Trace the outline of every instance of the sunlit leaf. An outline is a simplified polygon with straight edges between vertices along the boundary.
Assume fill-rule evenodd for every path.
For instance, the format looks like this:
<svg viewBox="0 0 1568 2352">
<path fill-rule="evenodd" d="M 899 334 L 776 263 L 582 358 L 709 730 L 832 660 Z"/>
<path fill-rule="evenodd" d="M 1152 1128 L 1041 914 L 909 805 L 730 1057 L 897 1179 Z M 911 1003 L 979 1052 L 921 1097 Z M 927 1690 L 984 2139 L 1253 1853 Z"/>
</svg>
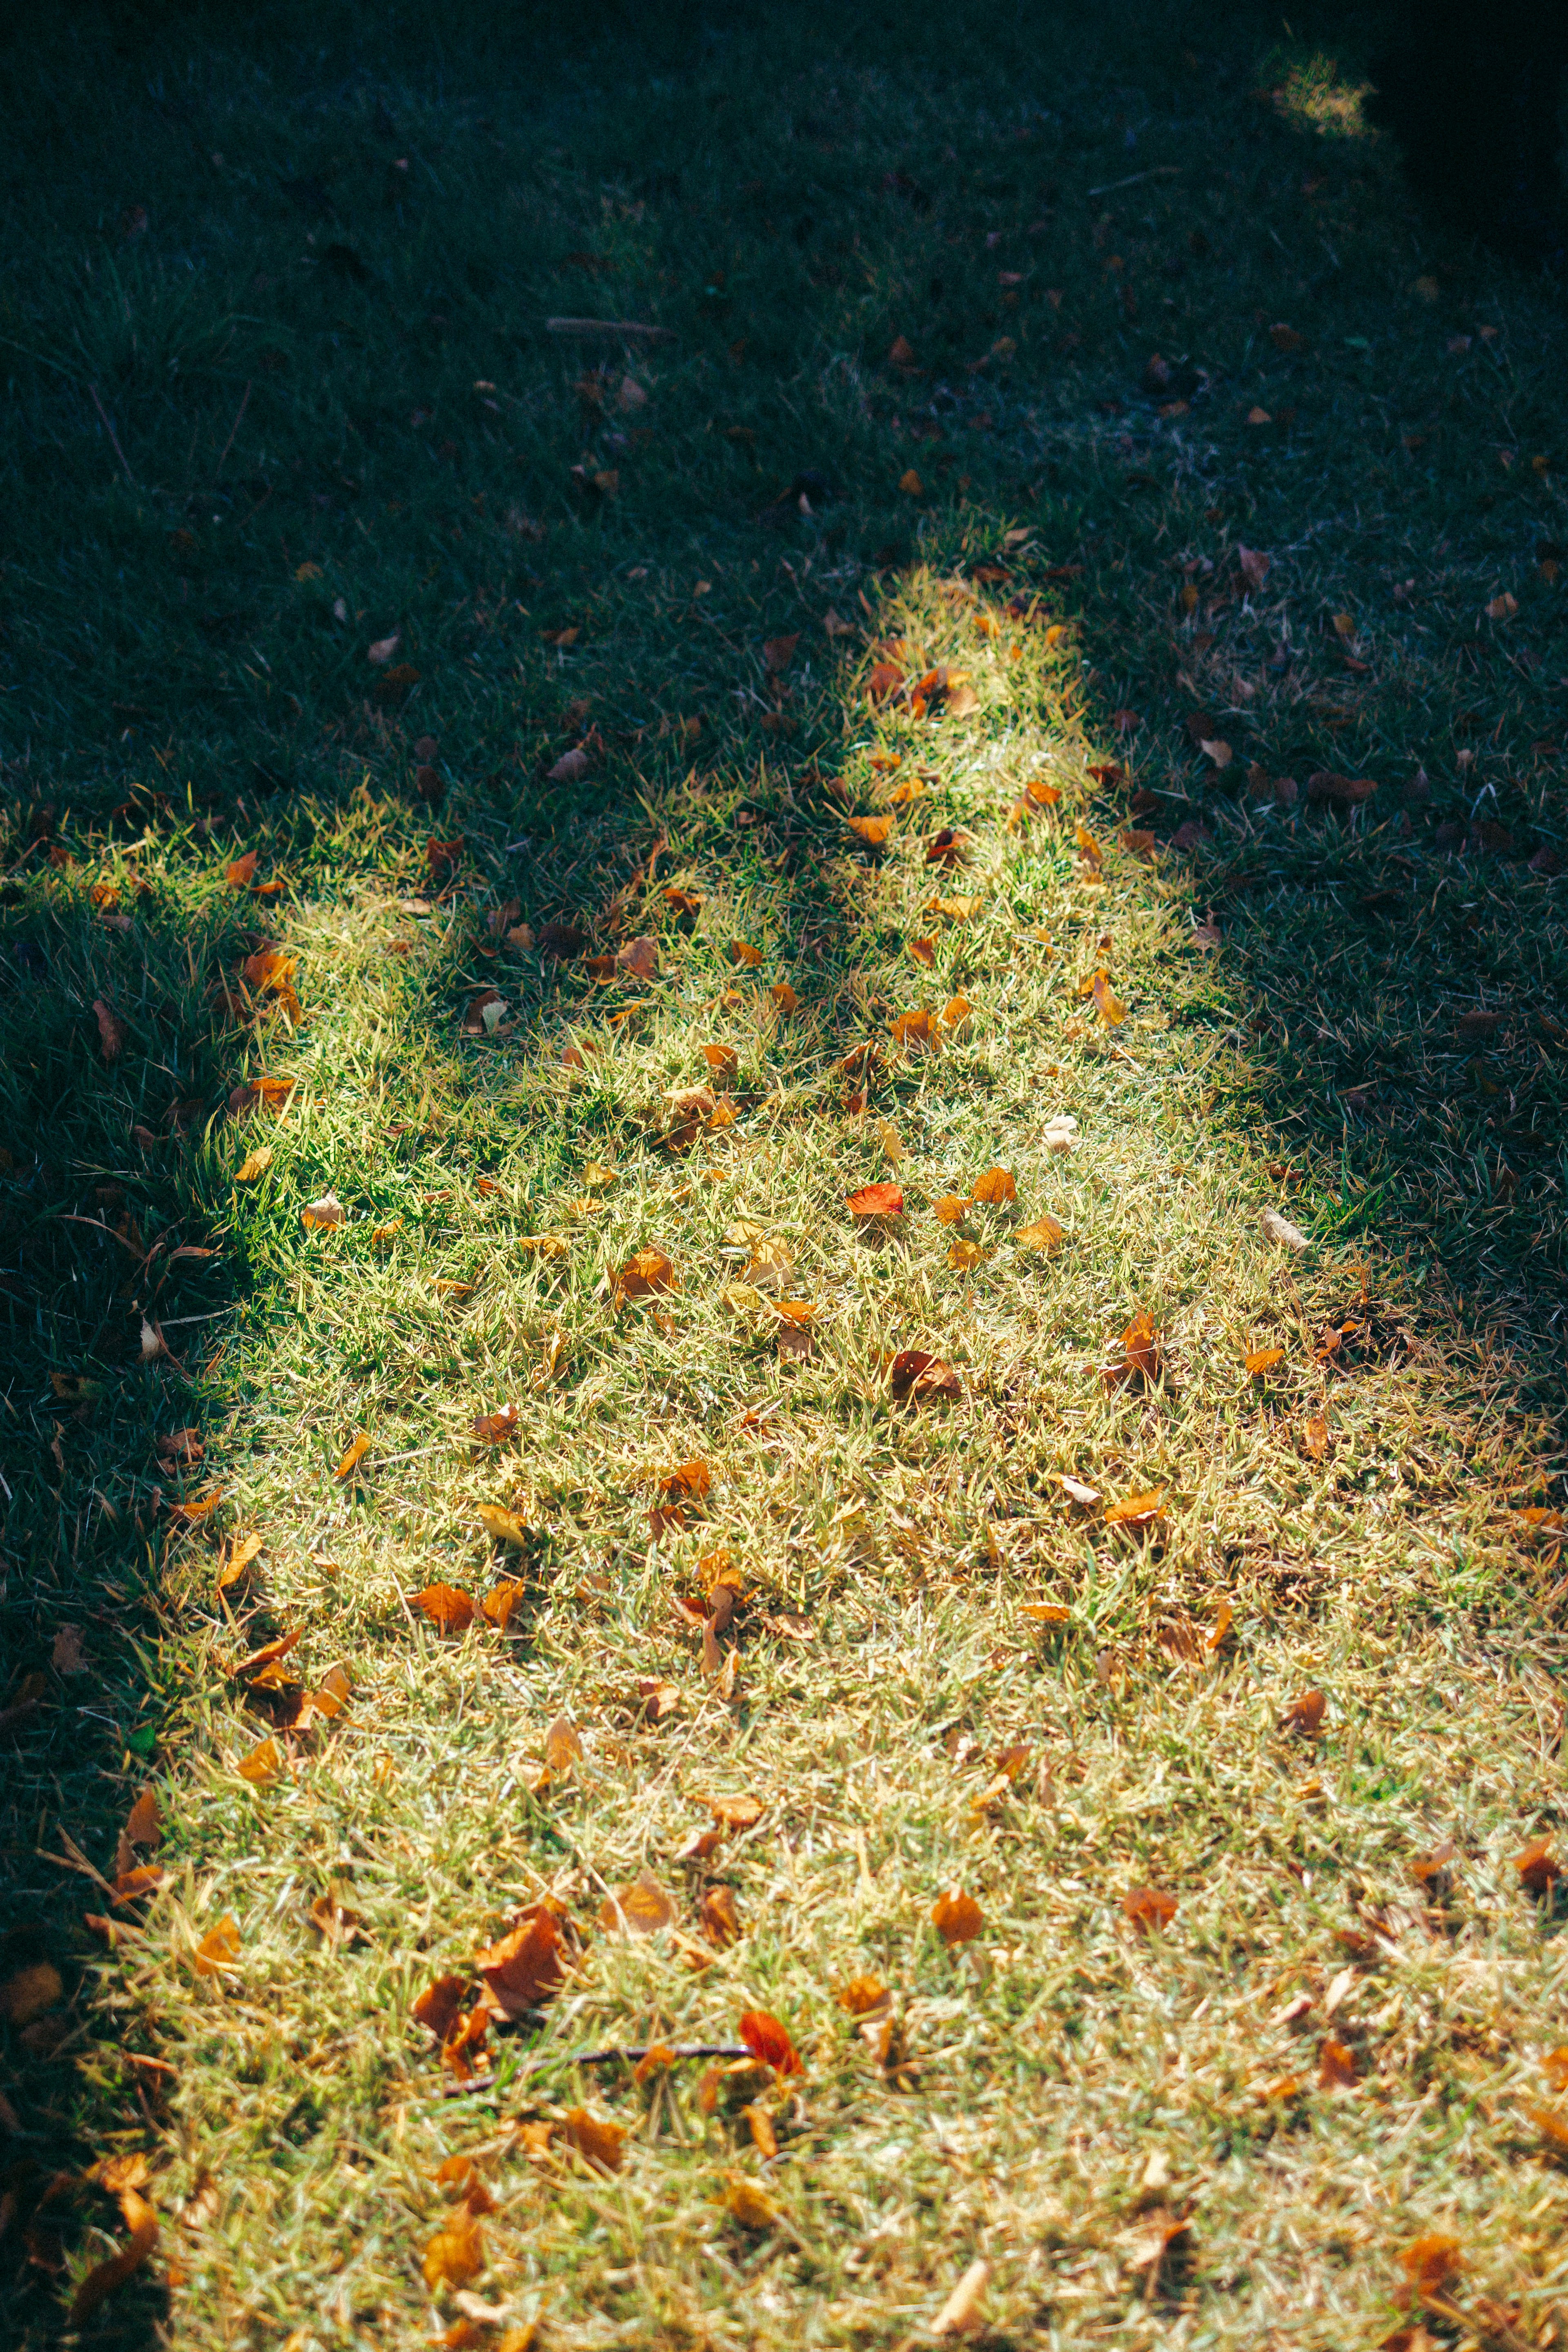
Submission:
<svg viewBox="0 0 1568 2352">
<path fill-rule="evenodd" d="M 1136 1528 L 1151 1527 L 1161 1516 L 1165 1489 L 1162 1487 L 1133 1494 L 1106 1507 L 1103 1516 L 1107 1525 L 1121 1525 Z"/>
<path fill-rule="evenodd" d="M 235 1183 L 250 1183 L 258 1180 L 273 1164 L 274 1153 L 271 1147 L 261 1146 L 254 1149 L 248 1152 L 235 1174 Z"/>
<path fill-rule="evenodd" d="M 964 1236 L 955 1236 L 950 1246 L 945 1259 L 949 1267 L 961 1272 L 972 1271 L 988 1258 L 991 1253 L 982 1244 Z"/>
<path fill-rule="evenodd" d="M 1016 1182 L 1011 1172 L 994 1166 L 978 1177 L 972 1188 L 972 1198 L 977 1202 L 991 1206 L 1004 1206 L 1016 1199 Z"/>
<path fill-rule="evenodd" d="M 624 2148 L 627 2135 L 626 2127 L 609 2119 L 597 2117 L 585 2108 L 579 2106 L 568 2110 L 558 2126 L 560 2137 L 597 2169 L 606 2172 L 619 2171 L 624 2160 Z"/>
<path fill-rule="evenodd" d="M 410 1605 L 421 1611 L 441 1633 L 462 1633 L 471 1624 L 476 1614 L 476 1604 L 471 1595 L 465 1591 L 442 1582 L 436 1582 L 411 1595 Z"/>
<path fill-rule="evenodd" d="M 463 2288 L 484 2271 L 486 2258 L 480 2222 L 466 2203 L 456 2206 L 447 2222 L 427 2242 L 421 2263 L 426 2284 L 433 2294 L 444 2288 Z"/>
<path fill-rule="evenodd" d="M 753 2181 L 742 2175 L 732 2174 L 728 2177 L 723 2203 L 731 2217 L 746 2229 L 761 2232 L 772 2229 L 783 2216 L 779 2204 Z"/>
<path fill-rule="evenodd" d="M 895 1354 L 889 1368 L 889 1386 L 895 1399 L 900 1402 L 935 1398 L 952 1401 L 962 1395 L 962 1383 L 952 1365 L 922 1349 L 907 1349 Z"/>
<path fill-rule="evenodd" d="M 975 1939 L 984 1931 L 984 1916 L 977 1901 L 968 1894 L 955 1888 L 943 1893 L 932 1909 L 931 1919 L 944 1945 L 952 1948 Z"/>
<path fill-rule="evenodd" d="M 658 1247 L 647 1246 L 635 1254 L 616 1274 L 614 1286 L 617 1302 L 664 1293 L 679 1291 L 680 1286 L 671 1260 Z"/>
<path fill-rule="evenodd" d="M 1121 1903 L 1123 1914 L 1134 1927 L 1146 1934 L 1167 1927 L 1176 1915 L 1177 1906 L 1176 1898 L 1168 1892 L 1151 1885 L 1143 1885 L 1124 1894 Z"/>
<path fill-rule="evenodd" d="M 736 939 L 729 943 L 728 952 L 731 962 L 734 965 L 753 968 L 760 966 L 763 960 L 762 951 L 751 943 Z"/>
<path fill-rule="evenodd" d="M 608 1897 L 601 1907 L 600 1920 L 607 1931 L 647 1937 L 673 1925 L 679 1914 L 672 1897 L 649 1874 L 644 1873 Z"/>
<path fill-rule="evenodd" d="M 718 1948 L 724 1948 L 739 1941 L 743 1933 L 732 1889 L 726 1885 L 719 1885 L 706 1889 L 699 1906 L 699 1917 L 704 1935 Z"/>
<path fill-rule="evenodd" d="M 333 1192 L 330 1191 L 300 1209 L 300 1221 L 306 1230 L 330 1230 L 344 1223 L 346 1213 Z"/>
<path fill-rule="evenodd" d="M 338 1462 L 334 1475 L 340 1480 L 347 1478 L 371 1449 L 372 1440 L 366 1431 L 361 1430 L 355 1435 Z"/>
<path fill-rule="evenodd" d="M 1308 1738 L 1316 1737 L 1321 1729 L 1326 1706 L 1325 1693 L 1314 1687 L 1302 1694 L 1290 1703 L 1280 1718 L 1279 1729 Z"/>
<path fill-rule="evenodd" d="M 860 1188 L 847 1196 L 847 1207 L 854 1217 L 865 1219 L 899 1215 L 904 1211 L 904 1196 L 900 1184 L 889 1181 L 880 1181 Z"/>
<path fill-rule="evenodd" d="M 517 1917 L 507 1935 L 475 1956 L 474 1967 L 485 1982 L 493 2003 L 504 2016 L 514 2017 L 542 2005 L 564 1979 L 567 1963 L 559 1912 L 548 1904 L 532 1905 Z"/>
<path fill-rule="evenodd" d="M 1018 1228 L 1013 1237 L 1016 1243 L 1040 1255 L 1047 1254 L 1059 1245 L 1064 1237 L 1064 1228 L 1054 1217 L 1045 1215 Z"/>
<path fill-rule="evenodd" d="M 1460 2241 L 1451 2236 L 1435 2232 L 1423 2235 L 1403 2249 L 1398 2258 L 1414 2291 L 1423 2296 L 1446 2295 L 1464 2268 Z"/>
<path fill-rule="evenodd" d="M 1272 1347 L 1247 1353 L 1244 1360 L 1245 1370 L 1250 1376 L 1261 1375 L 1273 1368 L 1285 1359 L 1286 1350 L 1279 1347 Z"/>
<path fill-rule="evenodd" d="M 237 1922 L 232 1915 L 226 1914 L 201 1939 L 192 1955 L 191 1966 L 198 1975 L 209 1976 L 237 1967 L 241 1948 L 240 1933 Z"/>
<path fill-rule="evenodd" d="M 146 2261 L 157 2242 L 159 2224 L 153 2208 L 132 2188 L 122 2195 L 122 2213 L 130 2232 L 123 2245 L 88 2272 L 74 2293 L 68 2315 L 69 2327 L 76 2330 Z"/>
<path fill-rule="evenodd" d="M 804 2073 L 804 2063 L 786 2028 L 777 2018 L 765 2011 L 752 2010 L 743 2012 L 738 2021 L 739 2037 L 758 2062 L 784 2078 Z"/>
<path fill-rule="evenodd" d="M 470 1425 L 472 1434 L 479 1443 L 496 1445 L 508 1442 L 516 1433 L 520 1420 L 520 1407 L 514 1402 L 509 1402 L 491 1412 L 476 1415 Z"/>
</svg>

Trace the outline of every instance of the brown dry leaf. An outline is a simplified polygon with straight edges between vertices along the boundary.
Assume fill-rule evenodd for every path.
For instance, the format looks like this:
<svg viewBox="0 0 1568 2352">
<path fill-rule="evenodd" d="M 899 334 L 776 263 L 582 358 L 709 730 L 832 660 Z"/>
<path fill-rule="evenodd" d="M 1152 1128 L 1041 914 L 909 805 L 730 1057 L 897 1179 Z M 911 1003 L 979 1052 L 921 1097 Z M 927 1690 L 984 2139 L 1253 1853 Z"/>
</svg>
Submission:
<svg viewBox="0 0 1568 2352">
<path fill-rule="evenodd" d="M 122 1835 L 131 1845 L 154 1847 L 161 1836 L 161 1814 L 155 1792 L 149 1788 L 140 1791 L 128 1815 Z"/>
<path fill-rule="evenodd" d="M 255 1182 L 271 1167 L 274 1158 L 273 1148 L 263 1146 L 250 1150 L 235 1174 L 234 1181 L 237 1184 Z"/>
<path fill-rule="evenodd" d="M 786 2028 L 775 2016 L 761 2011 L 746 2011 L 738 2021 L 739 2036 L 755 2060 L 782 2077 L 804 2074 L 804 2063 Z"/>
<path fill-rule="evenodd" d="M 616 1303 L 680 1289 L 672 1261 L 659 1248 L 649 1246 L 637 1252 L 618 1270 L 614 1278 Z"/>
<path fill-rule="evenodd" d="M 1112 1386 L 1138 1380 L 1152 1387 L 1161 1377 L 1163 1368 L 1162 1339 L 1148 1310 L 1139 1310 L 1121 1335 L 1122 1361 L 1106 1370 L 1106 1381 Z"/>
<path fill-rule="evenodd" d="M 285 1769 L 284 1756 L 276 1739 L 269 1736 L 242 1758 L 236 1768 L 239 1777 L 253 1786 L 263 1787 L 280 1776 Z"/>
<path fill-rule="evenodd" d="M 721 1949 L 741 1940 L 742 1930 L 733 1893 L 730 1886 L 720 1885 L 706 1889 L 699 1907 L 700 1925 L 710 1941 Z"/>
<path fill-rule="evenodd" d="M 102 999 L 94 999 L 92 1009 L 97 1019 L 102 1057 L 106 1065 L 115 1063 L 123 1049 L 128 1034 L 127 1025 Z"/>
<path fill-rule="evenodd" d="M 728 952 L 731 965 L 752 968 L 759 967 L 763 960 L 762 951 L 751 943 L 734 938 L 729 942 Z"/>
<path fill-rule="evenodd" d="M 907 942 L 909 951 L 915 960 L 929 969 L 934 967 L 935 954 L 935 941 L 929 938 L 919 938 Z"/>
<path fill-rule="evenodd" d="M 514 1402 L 509 1402 L 492 1412 L 478 1414 L 470 1424 L 474 1439 L 483 1444 L 498 1445 L 510 1440 L 516 1433 L 520 1420 L 520 1407 Z"/>
<path fill-rule="evenodd" d="M 435 1980 L 419 1994 L 412 2005 L 412 2012 L 416 2021 L 426 2028 L 439 2042 L 444 2042 L 451 2033 L 464 2008 L 468 1981 L 463 1976 L 448 1974 Z"/>
<path fill-rule="evenodd" d="M 479 2221 L 466 2204 L 458 2204 L 443 2228 L 431 2238 L 425 2251 L 422 2265 L 424 2278 L 430 2292 L 466 2286 L 482 2273 L 486 2260 Z"/>
<path fill-rule="evenodd" d="M 890 1025 L 893 1040 L 907 1054 L 934 1052 L 940 1050 L 941 1037 L 937 1023 L 930 1012 L 922 1008 L 905 1013 L 896 1017 Z"/>
<path fill-rule="evenodd" d="M 772 2229 L 782 2217 L 782 2210 L 775 2200 L 752 2180 L 739 2174 L 730 2174 L 722 2201 L 728 2213 L 744 2228 L 760 2232 Z"/>
<path fill-rule="evenodd" d="M 370 1449 L 372 1442 L 367 1433 L 361 1429 L 354 1436 L 337 1465 L 334 1475 L 341 1480 L 346 1478 L 356 1467 Z"/>
<path fill-rule="evenodd" d="M 1402 2250 L 1398 2258 L 1414 2291 L 1422 2297 L 1446 2294 L 1457 2280 L 1463 2266 L 1460 2241 L 1445 2233 L 1426 2233 Z"/>
<path fill-rule="evenodd" d="M 64 1983 L 58 1970 L 46 1959 L 23 1968 L 0 1983 L 0 2018 L 19 2030 L 47 2012 L 64 1995 Z"/>
<path fill-rule="evenodd" d="M 482 1603 L 483 1613 L 487 1621 L 503 1633 L 508 1630 L 510 1617 L 525 1597 L 527 1587 L 519 1580 L 503 1580 L 486 1595 Z"/>
<path fill-rule="evenodd" d="M 1234 1621 L 1232 1609 L 1228 1601 L 1222 1599 L 1217 1605 L 1215 1622 L 1209 1633 L 1205 1637 L 1205 1647 L 1212 1654 L 1216 1654 L 1223 1647 L 1232 1630 Z"/>
<path fill-rule="evenodd" d="M 907 1349 L 895 1354 L 889 1367 L 889 1384 L 895 1400 L 901 1402 L 936 1398 L 952 1401 L 962 1395 L 962 1383 L 956 1371 L 944 1360 L 921 1349 Z"/>
<path fill-rule="evenodd" d="M 1303 1442 L 1310 1457 L 1315 1461 L 1321 1461 L 1327 1453 L 1330 1443 L 1330 1428 L 1325 1417 L 1321 1414 L 1310 1416 L 1303 1428 Z"/>
<path fill-rule="evenodd" d="M 646 1872 L 608 1897 L 601 1907 L 600 1919 L 606 1931 L 639 1937 L 651 1936 L 673 1925 L 679 1914 L 672 1897 Z"/>
<path fill-rule="evenodd" d="M 882 1181 L 867 1185 L 848 1195 L 847 1204 L 853 1217 L 867 1219 L 903 1214 L 904 1197 L 901 1186 L 896 1182 Z"/>
<path fill-rule="evenodd" d="M 1279 1727 L 1285 1732 L 1310 1738 L 1318 1737 L 1322 1726 L 1326 1705 L 1325 1693 L 1314 1687 L 1302 1694 L 1290 1703 L 1280 1718 Z"/>
<path fill-rule="evenodd" d="M 966 1893 L 955 1888 L 943 1893 L 932 1909 L 931 1919 L 944 1945 L 950 1949 L 975 1939 L 984 1931 L 984 1916 L 977 1901 Z"/>
<path fill-rule="evenodd" d="M 1059 1245 L 1064 1237 L 1064 1228 L 1054 1217 L 1045 1215 L 1017 1229 L 1014 1236 L 1016 1243 L 1042 1255 L 1048 1253 Z"/>
<path fill-rule="evenodd" d="M 226 864 L 225 874 L 226 886 L 237 889 L 247 888 L 253 881 L 259 858 L 259 852 L 253 850 Z"/>
<path fill-rule="evenodd" d="M 1542 2136 L 1554 2154 L 1560 2157 L 1568 2156 L 1568 2112 L 1537 2102 L 1526 2102 L 1524 2112 L 1535 2128 Z"/>
<path fill-rule="evenodd" d="M 771 1001 L 778 1011 L 784 1015 L 791 1015 L 798 1010 L 800 1000 L 796 992 L 789 983 L 781 982 L 773 985 L 769 991 Z"/>
<path fill-rule="evenodd" d="M 1090 992 L 1097 1010 L 1107 1026 L 1117 1025 L 1126 1019 L 1126 1005 L 1114 994 L 1108 974 L 1102 971 L 1096 972 L 1090 983 Z"/>
<path fill-rule="evenodd" d="M 1563 1865 L 1551 1852 L 1550 1835 L 1540 1835 L 1531 1841 L 1524 1851 L 1517 1857 L 1515 1865 L 1523 1891 L 1538 1899 L 1552 1894 L 1556 1880 L 1563 1875 Z"/>
<path fill-rule="evenodd" d="M 993 1167 L 977 1179 L 972 1189 L 972 1197 L 974 1202 L 990 1206 L 1003 1206 L 1016 1200 L 1016 1183 L 1011 1173 L 998 1167 Z"/>
<path fill-rule="evenodd" d="M 617 950 L 614 961 L 617 971 L 641 980 L 649 980 L 657 976 L 658 969 L 658 950 L 657 940 L 651 936 L 643 936 L 626 943 Z"/>
<path fill-rule="evenodd" d="M 346 1213 L 333 1192 L 329 1191 L 316 1200 L 304 1205 L 300 1212 L 300 1223 L 307 1231 L 331 1230 L 344 1224 Z"/>
<path fill-rule="evenodd" d="M 569 1719 L 563 1716 L 554 1719 L 547 1729 L 544 1740 L 544 1756 L 546 1764 L 552 1777 L 561 1778 L 570 1771 L 574 1764 L 582 1760 L 584 1753 L 580 1736 Z"/>
<path fill-rule="evenodd" d="M 69 2326 L 77 2328 L 146 2261 L 157 2242 L 159 2222 L 152 2207 L 132 2189 L 125 2189 L 121 2205 L 130 2234 L 125 2243 L 112 2255 L 99 2263 L 87 2273 L 77 2289 L 69 2310 Z"/>
<path fill-rule="evenodd" d="M 772 2118 L 767 2110 L 758 2105 L 746 2105 L 741 2110 L 741 2116 L 746 2124 L 753 2143 L 764 2161 L 772 2161 L 778 2155 L 778 2142 Z"/>
<path fill-rule="evenodd" d="M 1286 1350 L 1279 1347 L 1271 1347 L 1246 1354 L 1244 1360 L 1245 1370 L 1249 1376 L 1258 1376 L 1272 1369 L 1285 1359 Z"/>
<path fill-rule="evenodd" d="M 988 1259 L 992 1252 L 979 1243 L 961 1235 L 954 1238 L 948 1250 L 946 1262 L 950 1268 L 963 1272 L 970 1272 Z"/>
<path fill-rule="evenodd" d="M 1121 1525 L 1136 1528 L 1150 1527 L 1162 1516 L 1162 1506 L 1166 1490 L 1163 1487 L 1134 1494 L 1107 1506 L 1103 1514 L 1107 1525 Z"/>
<path fill-rule="evenodd" d="M 972 2333 L 980 2326 L 985 2291 L 990 2278 L 990 2265 L 983 2259 L 976 2259 L 967 2269 L 952 2290 L 932 2326 L 932 2334 L 939 2338 Z"/>
<path fill-rule="evenodd" d="M 241 1947 L 240 1932 L 237 1922 L 231 1914 L 226 1914 L 201 1939 L 192 1955 L 191 1964 L 197 1975 L 211 1976 L 237 1967 Z"/>
<path fill-rule="evenodd" d="M 517 1516 L 501 1507 L 487 1504 L 476 1506 L 476 1513 L 488 1536 L 494 1541 L 502 1543 L 513 1549 L 528 1549 L 531 1541 L 531 1530 Z"/>
<path fill-rule="evenodd" d="M 462 1633 L 470 1626 L 476 1614 L 476 1603 L 468 1591 L 437 1581 L 410 1596 L 410 1605 L 421 1611 L 441 1633 Z"/>
<path fill-rule="evenodd" d="M 950 1193 L 939 1197 L 933 1204 L 933 1213 L 940 1223 L 953 1224 L 961 1222 L 970 1204 L 965 1197 Z"/>
<path fill-rule="evenodd" d="M 619 2171 L 624 2160 L 624 2147 L 627 2135 L 626 2127 L 613 2121 L 594 2116 L 588 2109 L 579 2106 L 569 2109 L 558 2126 L 560 2136 L 593 2166 L 605 2172 Z"/>
<path fill-rule="evenodd" d="M 742 1831 L 754 1827 L 763 1818 L 765 1809 L 763 1800 L 752 1792 L 736 1796 L 708 1797 L 702 1801 L 707 1803 L 717 1821 L 729 1830 Z"/>
<path fill-rule="evenodd" d="M 566 1962 L 558 1911 L 547 1902 L 531 1906 L 520 1914 L 505 1936 L 476 1955 L 474 1965 L 486 1985 L 491 2005 L 503 2016 L 515 2017 L 542 2005 L 564 1979 Z"/>
<path fill-rule="evenodd" d="M 711 1491 L 712 1476 L 710 1465 L 700 1458 L 694 1458 L 656 1475 L 656 1483 L 666 1504 L 701 1500 Z"/>
<path fill-rule="evenodd" d="M 1177 1899 L 1167 1891 L 1147 1885 L 1129 1891 L 1121 1899 L 1121 1910 L 1131 1925 L 1145 1934 L 1168 1927 L 1177 1912 Z"/>
<path fill-rule="evenodd" d="M 1318 2084 L 1321 2089 L 1354 2086 L 1360 2079 L 1354 2055 L 1347 2044 L 1331 2036 L 1323 2040 L 1319 2052 Z"/>
<path fill-rule="evenodd" d="M 569 1253 L 570 1244 L 568 1237 L 557 1234 L 543 1233 L 515 1236 L 514 1246 L 521 1251 L 542 1257 L 555 1259 L 564 1258 Z"/>
</svg>

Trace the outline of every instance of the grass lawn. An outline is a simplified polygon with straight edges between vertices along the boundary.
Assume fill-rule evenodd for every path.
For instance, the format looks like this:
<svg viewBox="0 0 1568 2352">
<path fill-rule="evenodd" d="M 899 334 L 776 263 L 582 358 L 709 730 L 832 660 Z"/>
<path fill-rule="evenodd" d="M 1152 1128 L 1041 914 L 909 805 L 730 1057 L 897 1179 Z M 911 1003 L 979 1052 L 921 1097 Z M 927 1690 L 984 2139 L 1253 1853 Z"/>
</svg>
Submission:
<svg viewBox="0 0 1568 2352">
<path fill-rule="evenodd" d="M 229 2348 L 910 2346 L 1568 2347 L 1568 2026 L 1563 2023 L 1563 1089 L 1568 1067 L 1562 295 L 1424 226 L 1363 108 L 1373 26 L 1117 1 L 1101 11 L 629 11 L 543 30 L 518 11 L 71 11 L 11 28 L 0 612 L 0 1306 L 4 1311 L 0 2294 L 6 2343 Z"/>
</svg>

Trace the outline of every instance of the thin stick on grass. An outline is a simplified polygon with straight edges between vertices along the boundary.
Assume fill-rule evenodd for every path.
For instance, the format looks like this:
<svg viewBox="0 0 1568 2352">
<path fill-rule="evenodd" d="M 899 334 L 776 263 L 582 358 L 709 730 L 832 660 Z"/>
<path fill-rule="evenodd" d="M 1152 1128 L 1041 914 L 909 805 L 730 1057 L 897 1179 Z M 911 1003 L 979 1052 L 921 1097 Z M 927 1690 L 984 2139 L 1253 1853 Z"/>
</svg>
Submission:
<svg viewBox="0 0 1568 2352">
<path fill-rule="evenodd" d="M 215 470 L 215 478 L 221 474 L 223 467 L 231 449 L 247 407 L 253 386 L 253 380 L 247 380 L 236 418 Z"/>
<path fill-rule="evenodd" d="M 100 396 L 96 383 L 89 383 L 89 394 L 127 479 L 132 488 L 140 487 L 126 459 L 114 427 Z"/>
</svg>

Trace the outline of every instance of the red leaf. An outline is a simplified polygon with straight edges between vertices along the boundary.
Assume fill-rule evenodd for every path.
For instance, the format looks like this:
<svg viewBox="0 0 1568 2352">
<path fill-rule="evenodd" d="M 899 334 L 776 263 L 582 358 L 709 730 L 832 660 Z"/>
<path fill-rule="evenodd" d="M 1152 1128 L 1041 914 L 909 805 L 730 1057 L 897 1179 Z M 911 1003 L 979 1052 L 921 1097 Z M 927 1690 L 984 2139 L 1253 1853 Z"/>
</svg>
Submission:
<svg viewBox="0 0 1568 2352">
<path fill-rule="evenodd" d="M 739 2031 L 742 2039 L 759 2063 L 768 2065 L 782 2076 L 804 2073 L 803 2062 L 785 2027 L 769 2013 L 758 2011 L 747 2011 L 739 2019 Z"/>
<path fill-rule="evenodd" d="M 889 1181 L 878 1181 L 861 1188 L 847 1197 L 847 1206 L 854 1216 L 865 1218 L 902 1214 L 905 1206 L 901 1185 Z"/>
</svg>

